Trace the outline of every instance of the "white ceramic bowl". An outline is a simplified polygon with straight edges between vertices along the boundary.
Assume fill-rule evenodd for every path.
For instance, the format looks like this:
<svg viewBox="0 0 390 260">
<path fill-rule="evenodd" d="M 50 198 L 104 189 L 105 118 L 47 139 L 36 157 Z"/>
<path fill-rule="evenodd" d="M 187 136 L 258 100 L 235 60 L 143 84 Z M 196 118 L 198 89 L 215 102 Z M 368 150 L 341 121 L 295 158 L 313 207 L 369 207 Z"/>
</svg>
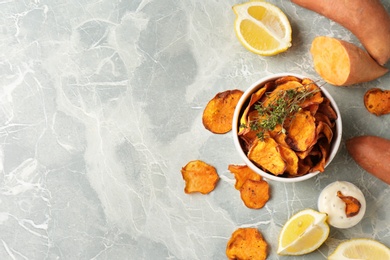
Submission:
<svg viewBox="0 0 390 260">
<path fill-rule="evenodd" d="M 237 104 L 234 114 L 233 118 L 232 127 L 233 137 L 235 146 L 238 152 L 245 162 L 250 168 L 262 176 L 267 179 L 282 182 L 297 182 L 309 179 L 317 175 L 320 171 L 313 172 L 302 176 L 294 177 L 283 177 L 274 175 L 266 172 L 262 170 L 251 161 L 247 156 L 243 150 L 238 136 L 238 132 L 240 117 L 243 107 L 247 102 L 251 95 L 253 93 L 265 84 L 266 82 L 271 81 L 284 76 L 294 76 L 301 79 L 309 77 L 293 73 L 280 73 L 264 77 L 260 79 L 251 85 L 244 93 Z M 330 153 L 326 163 L 325 168 L 329 165 L 337 153 L 341 142 L 342 132 L 342 122 L 339 109 L 336 103 L 332 97 L 326 89 L 322 87 L 321 89 L 323 94 L 329 99 L 333 108 L 337 114 L 338 118 L 336 120 L 336 131 L 333 136 Z"/>
</svg>

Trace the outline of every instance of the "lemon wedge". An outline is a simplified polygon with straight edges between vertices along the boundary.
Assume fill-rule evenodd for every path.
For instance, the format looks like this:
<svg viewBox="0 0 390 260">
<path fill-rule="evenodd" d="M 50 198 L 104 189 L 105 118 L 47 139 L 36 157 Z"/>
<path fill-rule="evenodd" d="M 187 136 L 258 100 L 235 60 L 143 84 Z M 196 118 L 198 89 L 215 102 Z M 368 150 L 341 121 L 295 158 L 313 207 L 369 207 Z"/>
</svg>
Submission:
<svg viewBox="0 0 390 260">
<path fill-rule="evenodd" d="M 379 242 L 375 240 L 363 238 L 353 239 L 342 242 L 336 249 L 328 258 L 328 260 L 347 260 L 358 259 L 373 260 L 386 259 L 390 259 L 390 249 L 384 245 Z"/>
<path fill-rule="evenodd" d="M 241 4 L 233 5 L 233 10 L 236 15 L 234 27 L 237 36 L 242 45 L 251 52 L 261 55 L 268 56 L 274 55 L 286 51 L 291 46 L 292 36 L 292 31 L 291 26 L 287 17 L 279 8 L 272 4 L 262 1 L 252 1 Z"/>
<path fill-rule="evenodd" d="M 279 237 L 279 243 L 277 253 L 281 255 L 301 255 L 309 253 L 320 247 L 327 238 L 329 234 L 329 226 L 326 221 L 327 219 L 327 215 L 311 209 L 306 209 L 297 213 L 290 218 L 283 227 Z"/>
</svg>

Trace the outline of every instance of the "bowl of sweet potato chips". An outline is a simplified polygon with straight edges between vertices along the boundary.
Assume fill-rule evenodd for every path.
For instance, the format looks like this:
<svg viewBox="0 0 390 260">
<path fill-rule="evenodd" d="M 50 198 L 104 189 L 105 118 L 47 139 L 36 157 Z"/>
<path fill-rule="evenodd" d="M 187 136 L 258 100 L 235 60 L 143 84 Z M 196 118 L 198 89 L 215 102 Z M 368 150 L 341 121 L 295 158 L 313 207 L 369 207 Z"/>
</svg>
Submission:
<svg viewBox="0 0 390 260">
<path fill-rule="evenodd" d="M 265 178 L 283 182 L 294 182 L 306 180 L 324 171 L 335 156 L 340 146 L 342 133 L 342 123 L 339 110 L 335 101 L 326 89 L 319 83 L 307 77 L 291 73 L 281 73 L 265 77 L 252 84 L 242 95 L 235 108 L 232 123 L 233 136 L 235 145 L 241 157 L 250 168 Z"/>
</svg>

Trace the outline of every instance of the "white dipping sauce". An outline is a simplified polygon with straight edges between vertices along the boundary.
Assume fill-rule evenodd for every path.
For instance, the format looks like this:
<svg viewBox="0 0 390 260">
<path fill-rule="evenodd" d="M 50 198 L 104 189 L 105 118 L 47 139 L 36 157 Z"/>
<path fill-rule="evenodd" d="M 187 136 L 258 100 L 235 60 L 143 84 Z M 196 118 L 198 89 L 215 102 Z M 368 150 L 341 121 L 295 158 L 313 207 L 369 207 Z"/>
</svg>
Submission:
<svg viewBox="0 0 390 260">
<path fill-rule="evenodd" d="M 353 226 L 360 222 L 363 217 L 365 213 L 366 207 L 366 203 L 365 198 L 363 194 L 360 189 L 353 184 L 349 182 L 343 181 L 337 181 L 330 184 L 323 189 L 319 197 L 318 202 L 318 210 L 328 214 L 328 223 L 333 226 L 337 228 L 348 228 Z M 360 202 L 361 206 L 360 210 L 357 215 L 351 217 L 347 217 L 345 211 L 346 207 L 346 203 L 336 195 L 339 190 L 343 196 L 352 196 Z"/>
</svg>

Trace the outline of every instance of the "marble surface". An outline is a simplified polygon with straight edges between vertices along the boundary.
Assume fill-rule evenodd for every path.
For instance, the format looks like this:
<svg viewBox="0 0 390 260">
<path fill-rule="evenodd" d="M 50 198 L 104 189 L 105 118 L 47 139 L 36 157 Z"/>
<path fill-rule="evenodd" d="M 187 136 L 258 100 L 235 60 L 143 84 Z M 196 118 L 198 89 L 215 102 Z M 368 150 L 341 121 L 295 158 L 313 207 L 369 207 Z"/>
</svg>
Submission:
<svg viewBox="0 0 390 260">
<path fill-rule="evenodd" d="M 343 121 L 343 141 L 338 154 L 325 173 L 307 181 L 295 184 L 270 182 L 272 191 L 271 199 L 263 209 L 252 210 L 245 207 L 234 187 L 234 178 L 227 168 L 228 163 L 243 164 L 234 148 L 232 134 L 214 135 L 203 127 L 201 119 L 204 106 L 218 92 L 235 88 L 243 90 L 262 76 L 285 71 L 304 74 L 317 79 L 308 50 L 313 37 L 319 35 L 336 37 L 359 44 L 352 34 L 335 23 L 283 0 L 273 0 L 289 17 L 293 30 L 293 46 L 285 53 L 271 57 L 263 57 L 250 53 L 240 45 L 233 30 L 234 14 L 231 7 L 240 1 L 153 0 L 0 0 L 0 259 L 226 259 L 225 246 L 231 234 L 237 227 L 256 227 L 262 232 L 270 247 L 268 259 L 325 259 L 341 240 L 360 237 L 375 238 L 390 247 L 390 187 L 357 166 L 346 152 L 345 140 L 356 135 L 371 134 L 390 138 L 390 116 L 376 117 L 366 111 L 361 99 L 368 88 L 377 87 L 390 90 L 390 73 L 372 82 L 345 88 L 325 86 L 338 103 Z M 319 250 L 302 257 L 284 257 L 276 255 L 277 239 L 282 226 L 293 213 L 306 208 L 315 208 L 319 193 L 328 184 L 337 180 L 350 181 L 362 189 L 367 201 L 367 211 L 363 220 L 355 227 L 343 230 L 332 228 L 329 239 Z M 216 189 L 208 195 L 186 195 L 180 169 L 188 162 L 197 158 L 216 166 L 221 179 Z M 390 2 L 383 1 L 389 11 Z"/>
</svg>

